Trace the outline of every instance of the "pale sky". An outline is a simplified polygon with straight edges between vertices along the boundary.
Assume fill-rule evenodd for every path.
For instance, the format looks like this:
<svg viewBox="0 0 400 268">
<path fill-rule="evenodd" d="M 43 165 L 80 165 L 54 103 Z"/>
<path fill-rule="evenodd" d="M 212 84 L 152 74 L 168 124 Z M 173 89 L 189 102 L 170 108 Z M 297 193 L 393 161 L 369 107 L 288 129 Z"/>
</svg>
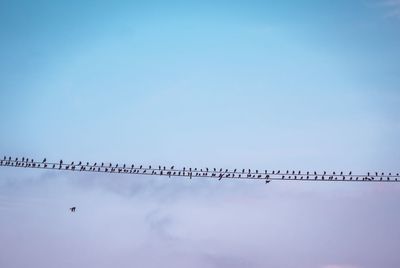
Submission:
<svg viewBox="0 0 400 268">
<path fill-rule="evenodd" d="M 367 172 L 400 172 L 400 1 L 394 0 L 322 1 L 119 1 L 0 1 L 0 151 L 7 156 L 54 160 L 103 162 L 204 167 L 312 170 Z M 205 267 L 396 268 L 400 266 L 400 257 L 396 255 L 400 240 L 398 204 L 400 200 L 400 184 L 353 184 L 273 182 L 194 180 L 83 174 L 0 168 L 0 267 Z M 77 212 L 73 215 L 67 209 L 77 205 Z"/>
</svg>

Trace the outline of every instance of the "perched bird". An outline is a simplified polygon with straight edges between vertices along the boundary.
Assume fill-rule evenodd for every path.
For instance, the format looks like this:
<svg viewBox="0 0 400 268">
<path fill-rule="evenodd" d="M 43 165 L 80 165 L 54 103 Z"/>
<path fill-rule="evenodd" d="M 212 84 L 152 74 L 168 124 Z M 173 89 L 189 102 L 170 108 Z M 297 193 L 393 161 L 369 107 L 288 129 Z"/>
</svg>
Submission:
<svg viewBox="0 0 400 268">
<path fill-rule="evenodd" d="M 43 163 L 47 162 L 46 161 L 46 158 L 44 158 L 42 162 Z"/>
<path fill-rule="evenodd" d="M 70 210 L 71 212 L 75 212 L 76 208 L 77 207 L 71 207 Z"/>
</svg>

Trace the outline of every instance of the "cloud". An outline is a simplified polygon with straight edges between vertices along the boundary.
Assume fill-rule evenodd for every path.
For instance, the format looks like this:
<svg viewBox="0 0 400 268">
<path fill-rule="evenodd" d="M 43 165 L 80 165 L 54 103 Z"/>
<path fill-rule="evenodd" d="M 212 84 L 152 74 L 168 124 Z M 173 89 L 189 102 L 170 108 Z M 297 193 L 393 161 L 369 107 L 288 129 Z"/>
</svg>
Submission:
<svg viewBox="0 0 400 268">
<path fill-rule="evenodd" d="M 352 265 L 344 264 L 331 264 L 329 265 L 325 265 L 321 267 L 323 268 L 360 268 L 362 267 Z"/>
<path fill-rule="evenodd" d="M 268 184 L 244 181 L 219 181 L 197 179 L 189 180 L 124 176 L 120 175 L 111 176 L 69 173 L 40 173 L 28 172 L 14 172 L 11 176 L 0 171 L 0 208 L 2 215 L 0 222 L 0 236 L 2 240 L 0 259 L 0 266 L 9 267 L 108 267 L 112 266 L 125 267 L 160 267 L 164 266 L 201 268 L 230 267 L 371 268 L 383 266 L 393 268 L 398 266 L 400 259 L 395 253 L 400 235 L 396 228 L 400 222 L 400 216 L 395 212 L 400 198 L 397 191 L 376 191 L 376 185 L 366 184 L 303 184 L 284 182 L 276 182 Z M 365 248 L 387 248 L 366 256 Z M 73 204 L 79 208 L 73 215 L 67 209 Z M 397 188 L 391 184 L 385 188 Z"/>
<path fill-rule="evenodd" d="M 386 7 L 388 10 L 388 11 L 387 15 L 390 17 L 395 17 L 400 18 L 400 0 L 383 0 L 382 3 L 382 5 Z"/>
</svg>

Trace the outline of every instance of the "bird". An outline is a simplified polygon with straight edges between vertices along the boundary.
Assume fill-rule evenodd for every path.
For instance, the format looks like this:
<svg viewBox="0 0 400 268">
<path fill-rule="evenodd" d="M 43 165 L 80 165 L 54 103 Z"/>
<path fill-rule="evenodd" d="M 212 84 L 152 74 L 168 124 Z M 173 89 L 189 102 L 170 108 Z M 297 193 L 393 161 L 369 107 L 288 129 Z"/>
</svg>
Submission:
<svg viewBox="0 0 400 268">
<path fill-rule="evenodd" d="M 71 207 L 70 210 L 71 212 L 75 212 L 76 208 L 77 207 Z"/>
<path fill-rule="evenodd" d="M 44 158 L 42 162 L 43 163 L 47 162 L 46 161 L 46 158 Z"/>
</svg>

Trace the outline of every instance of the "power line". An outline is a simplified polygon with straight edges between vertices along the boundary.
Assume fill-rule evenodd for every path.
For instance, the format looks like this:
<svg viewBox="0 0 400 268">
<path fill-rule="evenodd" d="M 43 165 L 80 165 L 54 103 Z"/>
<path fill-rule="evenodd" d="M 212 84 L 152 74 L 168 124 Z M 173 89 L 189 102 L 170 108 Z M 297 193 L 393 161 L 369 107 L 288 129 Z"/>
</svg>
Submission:
<svg viewBox="0 0 400 268">
<path fill-rule="evenodd" d="M 142 165 L 138 166 L 133 165 L 105 163 L 72 162 L 70 164 L 64 163 L 61 159 L 58 163 L 54 162 L 49 162 L 45 159 L 40 162 L 33 159 L 25 158 L 20 158 L 4 157 L 0 162 L 0 166 L 5 167 L 27 168 L 53 170 L 66 171 L 100 173 L 133 175 L 156 176 L 179 177 L 192 179 L 193 178 L 211 178 L 220 180 L 225 179 L 242 179 L 263 180 L 267 183 L 273 180 L 290 181 L 316 181 L 320 182 L 324 181 L 331 182 L 400 182 L 400 178 L 399 173 L 369 172 L 362 174 L 352 174 L 352 172 L 321 172 L 314 171 L 309 172 L 290 170 L 283 171 L 277 170 L 262 170 L 240 169 L 228 170 L 230 169 L 202 168 L 180 168 L 160 166 L 155 167 L 150 165 L 146 167 Z"/>
</svg>

